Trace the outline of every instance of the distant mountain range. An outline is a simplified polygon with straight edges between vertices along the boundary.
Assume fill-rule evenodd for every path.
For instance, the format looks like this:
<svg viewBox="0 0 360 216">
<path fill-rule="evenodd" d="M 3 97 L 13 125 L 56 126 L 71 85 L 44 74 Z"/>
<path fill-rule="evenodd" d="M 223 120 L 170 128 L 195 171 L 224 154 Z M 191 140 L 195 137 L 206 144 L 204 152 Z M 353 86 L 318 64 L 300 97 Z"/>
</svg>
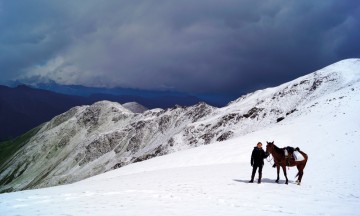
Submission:
<svg viewBox="0 0 360 216">
<path fill-rule="evenodd" d="M 10 87 L 0 85 L 0 141 L 14 138 L 62 113 L 75 106 L 88 105 L 98 101 L 107 100 L 121 103 L 136 102 L 147 108 L 164 108 L 174 107 L 175 105 L 188 106 L 196 104 L 199 102 L 204 101 L 214 106 L 221 106 L 225 101 L 216 104 L 215 100 L 208 100 L 185 94 L 186 93 L 142 90 L 119 88 L 110 89 L 104 88 L 96 88 L 72 85 L 61 85 L 49 80 L 47 83 L 29 83 L 27 86 L 18 82 L 7 83 Z"/>
<path fill-rule="evenodd" d="M 90 100 L 84 97 L 67 95 L 60 94 L 44 90 L 30 88 L 30 87 L 22 85 L 12 88 L 5 86 L 0 86 L 0 140 L 3 140 L 13 138 L 47 121 L 72 107 L 80 105 L 91 104 Z"/>
<path fill-rule="evenodd" d="M 79 85 L 65 85 L 59 84 L 52 80 L 36 77 L 31 78 L 5 82 L 2 84 L 13 88 L 20 85 L 26 85 L 37 89 L 41 89 L 63 94 L 80 96 L 91 97 L 98 97 L 102 98 L 105 94 L 108 100 L 121 95 L 122 100 L 126 102 L 135 101 L 144 105 L 150 108 L 168 108 L 174 106 L 175 104 L 184 105 L 193 105 L 201 101 L 203 101 L 213 106 L 220 107 L 227 105 L 231 101 L 236 99 L 237 95 L 231 96 L 231 95 L 216 93 L 193 93 L 191 94 L 183 92 L 173 91 L 149 90 L 116 87 L 114 88 L 90 87 Z"/>
</svg>

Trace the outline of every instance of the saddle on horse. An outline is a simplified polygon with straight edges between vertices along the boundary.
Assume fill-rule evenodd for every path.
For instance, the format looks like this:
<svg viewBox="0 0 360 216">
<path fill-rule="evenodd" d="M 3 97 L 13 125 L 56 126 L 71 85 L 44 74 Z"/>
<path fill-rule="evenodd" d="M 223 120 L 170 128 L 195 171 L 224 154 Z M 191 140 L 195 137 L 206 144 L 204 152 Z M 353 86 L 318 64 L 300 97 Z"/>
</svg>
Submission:
<svg viewBox="0 0 360 216">
<path fill-rule="evenodd" d="M 283 148 L 285 153 L 285 157 L 286 159 L 287 165 L 290 165 L 290 161 L 298 161 L 297 154 L 295 154 L 295 151 L 299 151 L 300 149 L 298 147 L 296 148 L 290 146 L 286 146 L 288 147 Z"/>
<path fill-rule="evenodd" d="M 303 158 L 300 153 L 297 151 L 301 151 L 300 150 L 297 146 L 296 148 L 290 146 L 286 146 L 288 147 L 280 148 L 284 151 L 286 163 L 287 166 L 290 166 L 290 163 L 293 161 L 298 161 L 303 160 Z M 274 164 L 273 167 L 276 167 L 276 164 Z M 300 154 L 300 157 L 297 156 L 299 156 Z"/>
</svg>

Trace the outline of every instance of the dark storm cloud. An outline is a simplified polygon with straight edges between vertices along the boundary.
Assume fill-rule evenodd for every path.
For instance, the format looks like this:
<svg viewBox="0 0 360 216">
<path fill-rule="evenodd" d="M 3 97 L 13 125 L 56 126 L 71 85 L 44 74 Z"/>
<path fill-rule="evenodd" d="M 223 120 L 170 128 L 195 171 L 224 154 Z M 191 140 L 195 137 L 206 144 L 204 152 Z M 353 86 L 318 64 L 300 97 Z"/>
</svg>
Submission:
<svg viewBox="0 0 360 216">
<path fill-rule="evenodd" d="M 30 76 L 46 77 L 65 84 L 81 84 L 95 86 L 117 86 L 154 89 L 169 89 L 192 92 L 222 92 L 234 94 L 284 82 L 344 58 L 359 57 L 360 51 L 358 40 L 360 32 L 360 1 L 300 1 L 278 0 L 267 1 L 253 0 L 190 0 L 177 1 L 165 0 L 101 1 L 97 0 L 81 1 L 55 1 L 35 0 L 15 3 L 10 1 L 0 1 L 0 25 L 1 29 L 0 42 L 0 63 L 1 79 L 6 79 Z"/>
</svg>

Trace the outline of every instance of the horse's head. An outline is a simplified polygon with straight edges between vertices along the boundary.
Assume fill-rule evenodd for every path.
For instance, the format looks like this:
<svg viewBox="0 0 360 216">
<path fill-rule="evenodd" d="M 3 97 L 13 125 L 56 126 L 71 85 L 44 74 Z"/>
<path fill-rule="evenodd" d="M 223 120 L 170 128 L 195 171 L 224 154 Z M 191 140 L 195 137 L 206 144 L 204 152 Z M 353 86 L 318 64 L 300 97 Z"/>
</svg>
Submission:
<svg viewBox="0 0 360 216">
<path fill-rule="evenodd" d="M 266 153 L 271 153 L 273 151 L 274 147 L 274 141 L 270 142 L 265 142 L 267 143 L 266 148 Z"/>
</svg>

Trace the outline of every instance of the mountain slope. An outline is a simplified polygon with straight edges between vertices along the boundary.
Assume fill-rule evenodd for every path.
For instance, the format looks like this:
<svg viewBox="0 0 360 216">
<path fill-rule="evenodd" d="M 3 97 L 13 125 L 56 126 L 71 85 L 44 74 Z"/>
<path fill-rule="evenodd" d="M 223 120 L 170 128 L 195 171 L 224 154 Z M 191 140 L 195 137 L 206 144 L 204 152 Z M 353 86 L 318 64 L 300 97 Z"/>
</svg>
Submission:
<svg viewBox="0 0 360 216">
<path fill-rule="evenodd" d="M 56 187 L 3 194 L 0 194 L 0 209 L 4 215 L 120 215 L 203 215 L 358 215 L 358 205 L 360 197 L 360 188 L 358 182 L 360 170 L 358 153 L 360 149 L 358 142 L 360 138 L 360 116 L 358 109 L 360 102 L 360 85 L 353 71 L 349 75 L 343 74 L 341 83 L 316 88 L 328 91 L 318 95 L 314 92 L 310 100 L 296 100 L 300 104 L 294 113 L 290 114 L 282 121 L 243 135 L 236 136 L 223 142 L 182 151 L 133 164 L 72 184 Z M 280 147 L 289 145 L 298 146 L 310 156 L 301 187 L 293 184 L 297 171 L 295 167 L 288 170 L 290 184 L 285 186 L 282 172 L 280 184 L 275 184 L 276 172 L 271 166 L 272 162 L 265 162 L 263 173 L 263 184 L 247 184 L 251 174 L 250 157 L 253 146 L 259 141 L 274 141 Z M 271 97 L 276 93 L 303 80 L 302 78 L 281 87 L 274 88 L 255 93 L 257 99 Z M 250 95 L 231 104 L 227 109 L 234 111 L 237 104 L 253 106 Z M 295 98 L 303 98 L 300 94 Z M 290 105 L 284 104 L 284 109 Z"/>
<path fill-rule="evenodd" d="M 167 143 L 167 139 L 190 123 L 203 116 L 213 108 L 202 103 L 187 109 L 178 107 L 170 110 L 151 110 L 141 114 L 136 114 L 116 103 L 105 101 L 96 103 L 91 106 L 76 107 L 46 123 L 34 137 L 19 151 L 13 157 L 0 167 L 0 180 L 8 183 L 4 186 L 5 190 L 13 186 L 15 190 L 24 188 L 41 187 L 72 182 L 130 163 L 146 159 L 163 153 L 160 144 Z M 196 116 L 187 117 L 192 112 L 196 112 Z"/>
<path fill-rule="evenodd" d="M 0 182 L 7 182 L 0 187 L 0 191 L 9 191 L 51 186 L 73 182 L 120 167 L 154 157 L 207 144 L 226 140 L 289 121 L 309 114 L 323 103 L 327 103 L 331 106 L 346 100 L 349 96 L 357 94 L 360 74 L 360 59 L 350 59 L 335 64 L 277 87 L 258 91 L 244 96 L 224 107 L 219 109 L 202 103 L 189 107 L 182 107 L 178 106 L 167 110 L 157 109 L 149 110 L 141 114 L 131 112 L 119 104 L 105 101 L 89 106 L 76 107 L 46 123 L 36 135 L 19 151 L 13 157 L 0 167 Z M 324 97 L 329 101 L 323 102 Z M 346 93 L 341 90 L 346 89 Z M 340 96 L 330 96 L 341 94 Z"/>
</svg>

